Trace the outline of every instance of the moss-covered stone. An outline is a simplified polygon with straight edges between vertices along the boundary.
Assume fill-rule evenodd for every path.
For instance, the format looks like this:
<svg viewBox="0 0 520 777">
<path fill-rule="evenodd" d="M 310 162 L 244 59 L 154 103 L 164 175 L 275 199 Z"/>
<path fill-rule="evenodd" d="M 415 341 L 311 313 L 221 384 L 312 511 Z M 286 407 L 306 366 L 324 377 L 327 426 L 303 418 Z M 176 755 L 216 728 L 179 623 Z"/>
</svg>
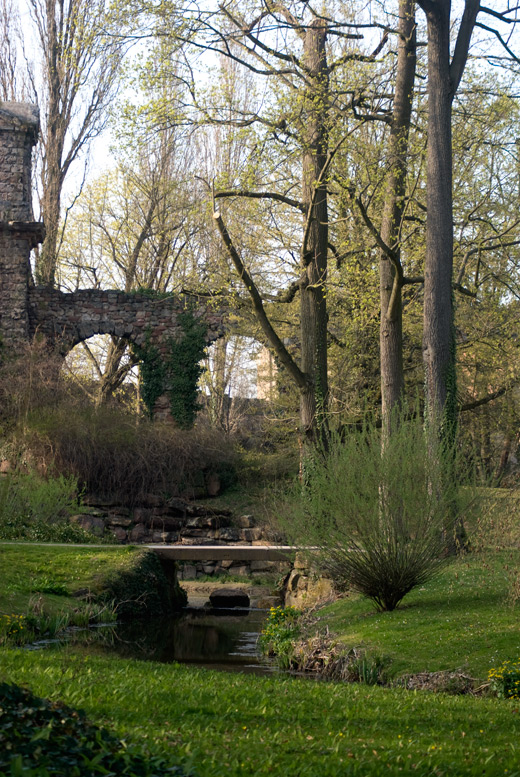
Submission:
<svg viewBox="0 0 520 777">
<path fill-rule="evenodd" d="M 178 585 L 175 568 L 169 568 L 166 573 L 161 562 L 153 551 L 146 549 L 141 549 L 130 555 L 128 567 L 112 571 L 100 578 L 98 599 L 113 602 L 119 617 L 147 617 L 167 614 L 180 610 L 187 602 L 186 592 Z"/>
</svg>

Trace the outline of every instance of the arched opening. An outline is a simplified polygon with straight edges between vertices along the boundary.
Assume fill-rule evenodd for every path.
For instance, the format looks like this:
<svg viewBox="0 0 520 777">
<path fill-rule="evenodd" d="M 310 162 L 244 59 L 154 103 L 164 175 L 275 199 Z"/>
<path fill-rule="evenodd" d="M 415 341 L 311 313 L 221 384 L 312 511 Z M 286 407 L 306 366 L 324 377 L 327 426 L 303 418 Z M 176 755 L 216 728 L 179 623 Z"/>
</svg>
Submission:
<svg viewBox="0 0 520 777">
<path fill-rule="evenodd" d="M 140 414 L 139 375 L 136 355 L 132 352 L 130 341 L 107 334 L 97 334 L 78 343 L 66 354 L 62 369 L 63 377 L 74 385 L 78 391 L 84 395 L 86 400 L 97 406 L 107 404 L 116 404 L 136 413 Z"/>
</svg>

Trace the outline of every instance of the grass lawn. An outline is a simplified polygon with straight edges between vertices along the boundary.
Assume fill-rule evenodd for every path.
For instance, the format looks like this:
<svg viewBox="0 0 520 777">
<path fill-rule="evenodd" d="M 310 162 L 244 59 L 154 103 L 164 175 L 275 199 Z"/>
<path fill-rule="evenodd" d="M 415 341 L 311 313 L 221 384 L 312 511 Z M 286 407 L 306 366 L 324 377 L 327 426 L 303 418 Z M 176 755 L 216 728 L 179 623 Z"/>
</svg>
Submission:
<svg viewBox="0 0 520 777">
<path fill-rule="evenodd" d="M 331 777 L 335 775 L 451 775 L 507 775 L 511 777 L 520 775 L 520 713 L 519 703 L 355 685 L 342 685 L 295 678 L 266 677 L 221 673 L 179 665 L 168 665 L 88 655 L 70 651 L 28 653 L 5 649 L 0 655 L 0 678 L 28 685 L 35 692 L 85 709 L 92 720 L 111 725 L 121 737 L 144 743 L 151 753 L 167 753 L 173 761 L 191 765 L 200 777 L 230 777 L 246 775 L 275 775 L 279 777 Z"/>
<path fill-rule="evenodd" d="M 165 665 L 84 652 L 80 647 L 35 652 L 0 648 L 0 679 L 27 685 L 35 693 L 85 709 L 92 721 L 109 726 L 121 737 L 143 744 L 150 753 L 163 754 L 201 777 L 240 777 L 248 775 L 283 777 L 327 777 L 357 775 L 377 777 L 407 774 L 441 777 L 475 775 L 520 777 L 520 702 L 375 687 L 329 683 L 281 676 L 271 677 L 221 673 L 179 665 Z M 434 580 L 406 597 L 401 607 L 391 613 L 376 613 L 371 604 L 357 596 L 346 597 L 320 611 L 320 626 L 327 625 L 346 642 L 392 658 L 393 674 L 461 668 L 474 677 L 485 679 L 490 667 L 520 656 L 518 608 L 511 599 L 511 582 L 520 562 L 520 550 L 493 543 L 492 547 L 453 562 Z M 45 606 L 74 606 L 75 598 L 49 593 L 56 584 L 69 592 L 98 585 L 104 569 L 127 565 L 135 552 L 129 548 L 41 548 L 0 545 L 0 613 L 24 613 L 31 597 L 42 596 Z"/>
<path fill-rule="evenodd" d="M 78 601 L 73 595 L 77 590 L 88 589 L 95 593 L 100 591 L 107 574 L 129 569 L 140 550 L 133 546 L 79 547 L 61 547 L 40 545 L 0 543 L 0 614 L 25 614 L 30 608 L 32 602 L 41 599 L 41 604 L 50 612 L 69 609 L 78 606 Z"/>
</svg>

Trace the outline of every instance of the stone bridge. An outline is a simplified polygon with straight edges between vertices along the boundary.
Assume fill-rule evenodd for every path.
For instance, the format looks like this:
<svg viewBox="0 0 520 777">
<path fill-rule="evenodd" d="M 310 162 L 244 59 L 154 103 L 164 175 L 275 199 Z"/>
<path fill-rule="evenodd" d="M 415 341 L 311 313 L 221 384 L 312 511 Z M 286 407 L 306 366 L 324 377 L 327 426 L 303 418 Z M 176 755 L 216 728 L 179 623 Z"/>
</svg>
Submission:
<svg viewBox="0 0 520 777">
<path fill-rule="evenodd" d="M 31 165 L 32 148 L 36 141 L 39 127 L 39 116 L 36 106 L 23 103 L 0 102 L 0 343 L 3 350 L 15 354 L 35 337 L 42 336 L 53 349 L 64 355 L 80 342 L 96 334 L 107 334 L 123 338 L 142 346 L 146 339 L 161 351 L 165 351 L 171 338 L 177 340 L 183 335 L 177 316 L 189 308 L 195 317 L 204 322 L 206 329 L 206 342 L 210 343 L 223 334 L 223 312 L 212 307 L 208 299 L 184 295 L 156 298 L 143 294 L 126 294 L 120 291 L 82 290 L 71 293 L 34 285 L 30 263 L 31 250 L 44 240 L 44 224 L 33 221 L 32 204 Z"/>
</svg>

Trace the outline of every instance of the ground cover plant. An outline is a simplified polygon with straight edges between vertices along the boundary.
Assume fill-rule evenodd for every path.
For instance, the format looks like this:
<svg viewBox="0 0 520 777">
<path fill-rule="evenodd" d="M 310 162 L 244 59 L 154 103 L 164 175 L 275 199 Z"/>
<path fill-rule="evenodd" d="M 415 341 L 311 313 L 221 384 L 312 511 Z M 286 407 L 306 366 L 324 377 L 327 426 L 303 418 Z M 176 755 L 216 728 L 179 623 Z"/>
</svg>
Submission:
<svg viewBox="0 0 520 777">
<path fill-rule="evenodd" d="M 49 474 L 45 478 L 35 470 L 23 468 L 5 473 L 0 478 L 0 540 L 24 540 L 46 542 L 66 542 L 87 543 L 96 541 L 93 535 L 70 523 L 70 516 L 78 510 L 77 484 L 75 478 Z"/>
<path fill-rule="evenodd" d="M 126 775 L 130 777 L 158 777 L 162 775 L 179 775 L 184 774 L 180 768 L 169 764 L 160 758 L 150 758 L 142 754 L 136 746 L 130 748 L 105 729 L 96 726 L 87 720 L 84 713 L 57 702 L 51 702 L 37 697 L 29 691 L 12 684 L 0 683 L 0 775 L 44 775 L 48 777 L 58 777 L 65 774 L 69 777 L 80 777 L 84 775 Z"/>
<path fill-rule="evenodd" d="M 88 717 L 99 725 L 111 725 L 118 737 L 139 743 L 154 755 L 167 755 L 203 777 L 243 777 L 247 775 L 286 775 L 290 777 L 349 777 L 353 775 L 387 776 L 407 774 L 423 777 L 450 775 L 519 776 L 517 744 L 520 733 L 520 718 L 515 701 L 452 696 L 351 684 L 323 683 L 288 677 L 271 677 L 221 673 L 176 664 L 168 665 L 72 652 L 43 652 L 26 654 L 11 650 L 1 653 L 1 673 L 5 680 L 26 684 L 39 696 L 48 696 L 85 709 Z"/>
</svg>

